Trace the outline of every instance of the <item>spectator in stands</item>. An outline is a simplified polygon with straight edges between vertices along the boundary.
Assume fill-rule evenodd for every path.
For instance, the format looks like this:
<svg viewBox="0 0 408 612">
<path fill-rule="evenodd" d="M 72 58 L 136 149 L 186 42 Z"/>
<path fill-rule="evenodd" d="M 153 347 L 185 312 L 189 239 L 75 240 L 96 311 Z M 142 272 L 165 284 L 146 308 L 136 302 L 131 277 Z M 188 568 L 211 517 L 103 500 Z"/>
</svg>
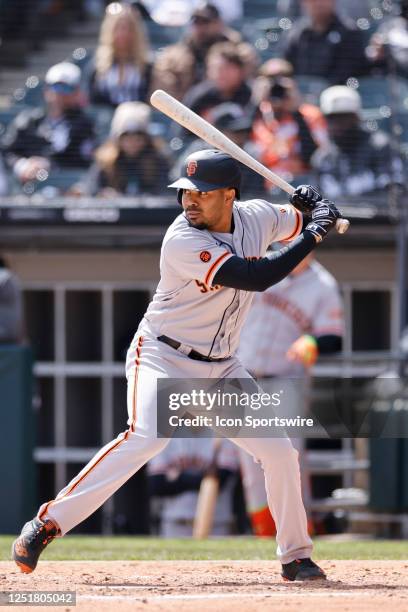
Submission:
<svg viewBox="0 0 408 612">
<path fill-rule="evenodd" d="M 190 88 L 205 78 L 207 54 L 212 46 L 217 43 L 224 42 L 239 43 L 242 39 L 239 33 L 227 27 L 221 18 L 218 10 L 215 5 L 206 2 L 198 5 L 192 14 L 187 32 L 183 40 L 177 44 L 166 47 L 158 54 L 153 68 L 152 81 L 152 90 L 159 88 L 163 89 L 178 99 L 182 99 Z"/>
<path fill-rule="evenodd" d="M 250 139 L 253 119 L 251 115 L 245 112 L 240 106 L 233 103 L 224 103 L 211 110 L 209 117 L 211 124 L 221 131 L 236 144 L 255 158 L 259 158 L 259 154 L 256 144 Z M 265 192 L 264 179 L 259 175 L 245 165 L 241 165 L 241 193 L 253 196 L 265 196 Z M 175 180 L 176 177 L 180 176 L 180 171 L 186 157 L 192 153 L 208 148 L 208 144 L 200 139 L 194 139 L 176 162 L 170 173 L 171 180 Z"/>
<path fill-rule="evenodd" d="M 115 2 L 108 5 L 101 27 L 98 46 L 95 52 L 95 56 L 87 71 L 86 79 L 88 82 L 90 103 L 107 105 L 115 107 L 122 102 L 131 101 L 145 101 L 150 81 L 151 67 L 149 57 L 149 46 L 140 14 L 129 5 Z"/>
<path fill-rule="evenodd" d="M 261 160 L 265 165 L 276 172 L 284 174 L 291 180 L 294 176 L 306 175 L 310 170 L 310 160 L 317 147 L 327 141 L 326 124 L 320 109 L 316 106 L 302 102 L 294 80 L 288 77 L 280 77 L 269 81 L 269 88 L 264 99 L 259 102 L 257 117 L 254 122 L 253 131 L 253 137 L 260 150 Z"/>
<path fill-rule="evenodd" d="M 352 22 L 338 16 L 335 9 L 336 0 L 301 0 L 301 6 L 307 17 L 297 19 L 288 34 L 283 44 L 283 56 L 293 65 L 295 75 L 307 75 L 322 78 L 333 84 L 345 83 L 350 76 L 358 76 L 368 72 L 368 63 L 364 53 L 365 41 L 363 32 L 357 29 Z"/>
<path fill-rule="evenodd" d="M 22 291 L 20 282 L 15 274 L 10 271 L 4 258 L 0 255 L 0 344 L 18 344 L 23 341 L 24 327 L 23 306 Z"/>
<path fill-rule="evenodd" d="M 149 134 L 150 108 L 142 102 L 125 102 L 117 107 L 112 120 L 110 139 L 99 147 L 95 154 L 95 162 L 90 170 L 83 189 L 88 195 L 100 195 L 106 197 L 113 197 L 119 194 L 131 196 L 141 193 L 161 194 L 168 183 L 169 162 L 164 152 L 164 148 Z"/>
<path fill-rule="evenodd" d="M 7 131 L 4 139 L 5 159 L 21 183 L 36 179 L 40 171 L 49 171 L 51 167 L 61 168 L 74 167 L 87 167 L 91 161 L 94 144 L 94 133 L 92 121 L 81 108 L 82 98 L 80 88 L 81 70 L 75 65 L 68 62 L 62 62 L 51 67 L 46 74 L 44 92 L 45 108 L 24 109 L 14 120 Z"/>
<path fill-rule="evenodd" d="M 1 152 L 0 154 L 0 197 L 8 195 L 10 186 L 6 166 L 4 160 L 3 154 Z"/>
<path fill-rule="evenodd" d="M 400 16 L 390 18 L 383 22 L 375 33 L 371 38 L 367 50 L 367 54 L 375 70 L 385 73 L 394 72 L 405 78 L 408 78 L 408 0 L 400 0 Z"/>
<path fill-rule="evenodd" d="M 244 108 L 250 108 L 252 91 L 246 79 L 247 72 L 244 58 L 242 54 L 240 45 L 235 45 L 231 43 L 219 43 L 211 48 L 207 58 L 207 79 L 198 84 L 188 91 L 183 101 L 185 105 L 201 116 L 207 118 L 214 107 L 225 102 L 232 102 Z M 189 135 L 185 129 L 179 132 L 188 139 Z M 246 43 L 242 43 L 244 47 L 244 53 L 246 53 Z"/>
<path fill-rule="evenodd" d="M 361 124 L 361 100 L 357 91 L 345 86 L 333 86 L 323 91 L 321 95 L 321 108 L 327 120 L 330 141 L 328 146 L 320 148 L 315 154 L 312 161 L 314 167 L 317 172 L 319 185 L 327 197 L 334 198 L 341 196 L 355 196 L 376 191 L 387 187 L 392 183 L 402 181 L 402 163 L 392 153 L 387 135 L 382 132 L 366 132 Z"/>
</svg>

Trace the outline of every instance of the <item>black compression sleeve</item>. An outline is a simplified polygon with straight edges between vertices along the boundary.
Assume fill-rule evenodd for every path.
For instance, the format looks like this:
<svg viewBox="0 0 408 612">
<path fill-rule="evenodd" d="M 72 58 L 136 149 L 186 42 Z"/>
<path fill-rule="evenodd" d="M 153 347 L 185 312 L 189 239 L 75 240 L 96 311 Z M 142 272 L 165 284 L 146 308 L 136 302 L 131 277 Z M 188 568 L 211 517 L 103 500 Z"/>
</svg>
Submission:
<svg viewBox="0 0 408 612">
<path fill-rule="evenodd" d="M 332 334 L 322 335 L 324 336 L 315 337 L 319 353 L 320 354 L 328 354 L 338 352 L 342 349 L 342 337 L 337 335 Z"/>
<path fill-rule="evenodd" d="M 289 274 L 316 246 L 316 241 L 314 237 L 310 232 L 306 230 L 289 245 L 279 251 L 268 254 L 266 257 L 256 261 L 247 261 L 246 259 L 235 256 L 231 257 L 220 267 L 215 276 L 212 284 L 248 291 L 264 291 L 269 287 L 279 282 Z"/>
</svg>

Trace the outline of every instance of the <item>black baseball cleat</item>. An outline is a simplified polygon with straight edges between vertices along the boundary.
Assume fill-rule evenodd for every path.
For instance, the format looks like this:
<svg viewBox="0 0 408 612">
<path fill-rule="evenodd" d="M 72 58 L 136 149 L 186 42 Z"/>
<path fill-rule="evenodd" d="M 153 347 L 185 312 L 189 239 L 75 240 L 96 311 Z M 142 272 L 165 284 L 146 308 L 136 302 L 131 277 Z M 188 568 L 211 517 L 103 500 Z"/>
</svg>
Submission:
<svg viewBox="0 0 408 612">
<path fill-rule="evenodd" d="M 309 558 L 305 558 L 303 559 L 298 559 L 286 564 L 282 564 L 282 571 L 281 575 L 285 581 L 308 581 L 320 579 L 326 579 L 326 575 L 320 567 Z"/>
<path fill-rule="evenodd" d="M 40 555 L 45 548 L 58 534 L 59 530 L 55 524 L 50 520 L 41 521 L 39 518 L 34 519 L 26 523 L 22 529 L 20 536 L 12 543 L 12 557 L 15 562 L 23 573 L 32 573 L 36 567 Z"/>
</svg>

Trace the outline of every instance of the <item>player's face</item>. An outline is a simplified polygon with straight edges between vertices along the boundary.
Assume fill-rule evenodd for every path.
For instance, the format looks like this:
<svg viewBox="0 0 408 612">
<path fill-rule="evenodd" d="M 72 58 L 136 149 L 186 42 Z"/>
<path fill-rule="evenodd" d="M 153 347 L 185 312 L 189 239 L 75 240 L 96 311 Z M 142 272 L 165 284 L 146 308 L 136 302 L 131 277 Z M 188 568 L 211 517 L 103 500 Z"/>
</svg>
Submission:
<svg viewBox="0 0 408 612">
<path fill-rule="evenodd" d="M 230 232 L 231 227 L 232 207 L 235 193 L 235 189 L 219 189 L 206 192 L 189 190 L 183 190 L 182 205 L 186 216 L 191 226 L 201 230 L 205 229 L 218 232 Z"/>
</svg>

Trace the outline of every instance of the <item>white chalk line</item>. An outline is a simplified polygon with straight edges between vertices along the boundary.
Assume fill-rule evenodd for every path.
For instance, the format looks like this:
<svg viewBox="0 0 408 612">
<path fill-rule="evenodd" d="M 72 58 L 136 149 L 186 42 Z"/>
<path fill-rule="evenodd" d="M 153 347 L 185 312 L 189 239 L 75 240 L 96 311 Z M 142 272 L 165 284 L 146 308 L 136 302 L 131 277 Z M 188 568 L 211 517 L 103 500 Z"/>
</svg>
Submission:
<svg viewBox="0 0 408 612">
<path fill-rule="evenodd" d="M 142 595 L 135 596 L 131 595 L 112 595 L 108 594 L 104 595 L 77 595 L 77 599 L 84 600 L 107 600 L 111 601 L 115 600 L 120 601 L 126 600 L 131 601 L 146 601 L 150 602 L 168 600 L 192 600 L 250 598 L 275 598 L 298 597 L 313 597 L 317 598 L 330 597 L 354 597 L 363 595 L 372 597 L 372 593 L 368 591 L 364 592 L 359 591 L 358 594 L 354 591 L 334 591 L 328 590 L 324 592 L 323 591 L 305 590 L 291 592 L 288 590 L 277 592 L 249 592 L 227 593 L 218 593 L 184 594 Z M 126 587 L 117 587 L 121 589 Z M 113 587 L 105 587 L 111 589 Z"/>
</svg>

